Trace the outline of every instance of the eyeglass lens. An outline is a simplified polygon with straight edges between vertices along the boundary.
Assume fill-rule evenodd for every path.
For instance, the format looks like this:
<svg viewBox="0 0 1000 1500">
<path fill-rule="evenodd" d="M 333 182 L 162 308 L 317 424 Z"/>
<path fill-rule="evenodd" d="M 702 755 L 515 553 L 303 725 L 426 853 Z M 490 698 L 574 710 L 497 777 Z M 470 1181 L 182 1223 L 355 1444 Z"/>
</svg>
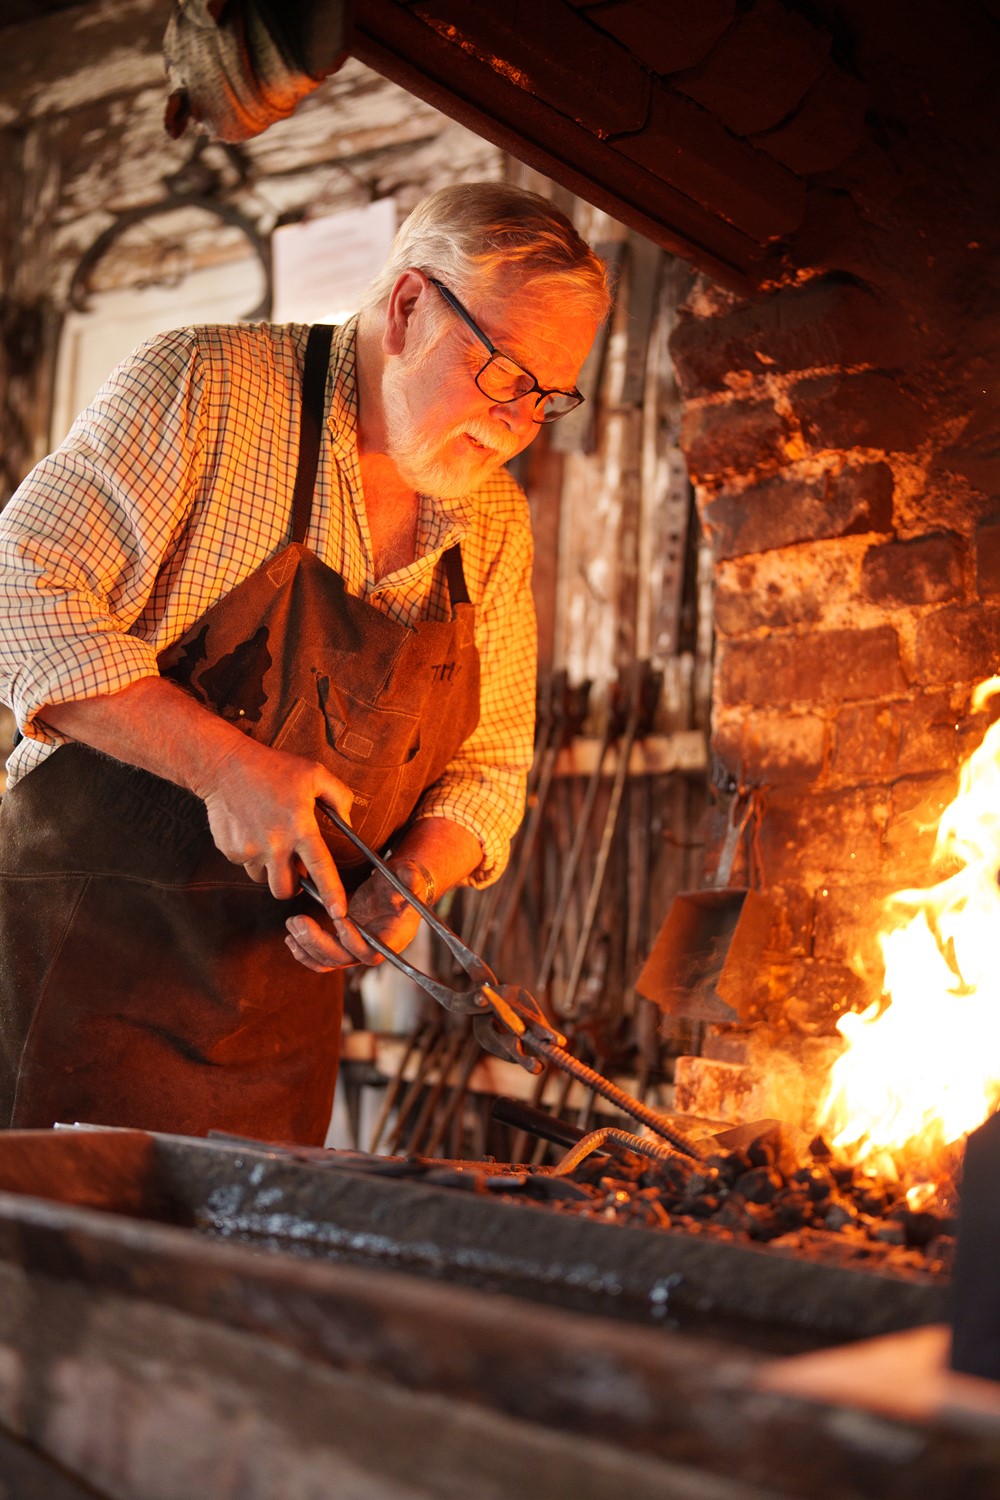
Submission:
<svg viewBox="0 0 1000 1500">
<path fill-rule="evenodd" d="M 534 377 L 501 355 L 494 355 L 483 367 L 476 378 L 477 385 L 489 398 L 502 403 L 515 400 L 538 389 Z M 552 392 L 539 401 L 534 418 L 535 422 L 551 422 L 566 414 L 580 404 L 581 397 L 571 393 Z"/>
</svg>

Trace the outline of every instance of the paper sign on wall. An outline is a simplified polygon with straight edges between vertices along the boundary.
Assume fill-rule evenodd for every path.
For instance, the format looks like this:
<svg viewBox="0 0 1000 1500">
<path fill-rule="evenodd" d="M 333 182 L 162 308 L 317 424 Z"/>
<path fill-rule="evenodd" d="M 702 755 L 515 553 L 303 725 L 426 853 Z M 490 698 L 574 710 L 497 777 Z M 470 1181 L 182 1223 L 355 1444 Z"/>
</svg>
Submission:
<svg viewBox="0 0 1000 1500">
<path fill-rule="evenodd" d="M 356 311 L 365 288 L 385 261 L 396 227 L 396 207 L 393 199 L 389 198 L 321 218 L 280 226 L 272 236 L 274 291 L 272 320 L 276 322 L 341 322 Z"/>
</svg>

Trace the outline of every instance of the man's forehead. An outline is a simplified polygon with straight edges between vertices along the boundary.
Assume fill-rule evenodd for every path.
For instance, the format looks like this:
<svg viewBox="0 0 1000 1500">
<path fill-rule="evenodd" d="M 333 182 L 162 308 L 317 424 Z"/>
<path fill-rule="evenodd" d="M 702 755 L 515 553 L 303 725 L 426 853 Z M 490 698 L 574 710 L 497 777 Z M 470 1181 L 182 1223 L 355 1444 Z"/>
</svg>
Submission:
<svg viewBox="0 0 1000 1500">
<path fill-rule="evenodd" d="M 513 280 L 484 293 L 477 303 L 484 321 L 484 328 L 499 350 L 531 369 L 539 379 L 542 373 L 537 367 L 544 361 L 549 368 L 546 376 L 556 385 L 561 380 L 573 381 L 593 339 L 595 324 L 592 316 L 564 285 L 555 286 L 537 279 L 519 283 Z"/>
</svg>

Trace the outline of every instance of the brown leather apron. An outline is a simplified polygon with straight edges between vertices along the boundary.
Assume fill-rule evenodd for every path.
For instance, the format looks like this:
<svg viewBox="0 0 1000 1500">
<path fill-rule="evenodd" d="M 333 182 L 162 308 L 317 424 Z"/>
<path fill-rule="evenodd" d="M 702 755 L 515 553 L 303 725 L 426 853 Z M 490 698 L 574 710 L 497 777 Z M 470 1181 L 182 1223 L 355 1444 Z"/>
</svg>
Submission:
<svg viewBox="0 0 1000 1500">
<path fill-rule="evenodd" d="M 202 801 L 169 782 L 74 744 L 61 747 L 11 789 L 0 805 L 0 1119 L 20 1128 L 81 1120 L 188 1134 L 218 1129 L 270 1140 L 321 1143 L 330 1118 L 344 996 L 341 974 L 315 975 L 296 963 L 283 944 L 285 920 L 295 910 L 311 910 L 307 898 L 279 902 L 214 849 Z M 380 846 L 406 824 L 423 790 L 437 778 L 479 721 L 479 662 L 458 547 L 443 555 L 453 616 L 407 628 L 346 591 L 343 579 L 304 546 L 321 432 L 331 330 L 317 326 L 307 347 L 300 451 L 290 544 L 206 613 L 160 660 L 161 670 L 255 739 L 322 761 L 355 792 L 352 824 L 371 844 Z M 350 889 L 367 874 L 352 848 L 331 847 Z"/>
</svg>

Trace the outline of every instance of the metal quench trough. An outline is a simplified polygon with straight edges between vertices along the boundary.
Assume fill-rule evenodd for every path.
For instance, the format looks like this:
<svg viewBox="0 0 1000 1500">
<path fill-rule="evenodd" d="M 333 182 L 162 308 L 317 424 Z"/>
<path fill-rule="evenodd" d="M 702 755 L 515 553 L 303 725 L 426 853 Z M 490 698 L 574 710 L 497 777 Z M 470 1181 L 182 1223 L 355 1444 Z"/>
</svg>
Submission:
<svg viewBox="0 0 1000 1500">
<path fill-rule="evenodd" d="M 861 1495 L 968 1497 L 998 1493 L 1000 1434 L 870 1412 L 848 1421 L 820 1403 L 769 1387 L 764 1372 L 789 1363 L 788 1343 L 813 1347 L 941 1319 L 944 1289 L 928 1280 L 819 1265 L 760 1246 L 701 1242 L 695 1237 L 572 1219 L 537 1207 L 366 1170 L 358 1159 L 299 1160 L 283 1149 L 119 1130 L 76 1128 L 0 1135 L 0 1436 L 85 1482 L 85 1492 L 125 1500 L 260 1500 L 276 1494 L 345 1493 L 386 1500 L 531 1494 L 534 1500 L 630 1495 L 635 1500 L 701 1495 L 717 1500 L 853 1500 Z"/>
</svg>

